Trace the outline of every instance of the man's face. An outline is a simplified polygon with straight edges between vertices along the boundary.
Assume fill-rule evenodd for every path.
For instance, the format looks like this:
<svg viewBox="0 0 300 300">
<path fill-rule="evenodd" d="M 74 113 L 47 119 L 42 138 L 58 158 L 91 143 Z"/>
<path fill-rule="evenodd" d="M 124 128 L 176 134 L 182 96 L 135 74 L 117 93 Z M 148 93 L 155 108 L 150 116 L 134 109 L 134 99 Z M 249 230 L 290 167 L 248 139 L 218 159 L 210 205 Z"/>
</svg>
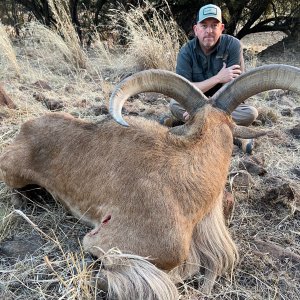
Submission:
<svg viewBox="0 0 300 300">
<path fill-rule="evenodd" d="M 201 46 L 203 50 L 208 51 L 214 47 L 222 33 L 224 29 L 224 24 L 213 18 L 208 18 L 199 23 L 198 23 L 193 27 L 195 35 L 198 39 Z"/>
</svg>

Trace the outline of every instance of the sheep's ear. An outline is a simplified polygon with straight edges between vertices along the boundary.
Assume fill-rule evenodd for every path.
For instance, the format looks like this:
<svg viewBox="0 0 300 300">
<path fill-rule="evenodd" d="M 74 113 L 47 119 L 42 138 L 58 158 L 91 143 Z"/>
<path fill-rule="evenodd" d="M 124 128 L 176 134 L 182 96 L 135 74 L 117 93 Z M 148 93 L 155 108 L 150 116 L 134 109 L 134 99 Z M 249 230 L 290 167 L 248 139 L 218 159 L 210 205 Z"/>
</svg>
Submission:
<svg viewBox="0 0 300 300">
<path fill-rule="evenodd" d="M 255 138 L 268 134 L 273 131 L 267 130 L 259 130 L 253 129 L 243 126 L 234 125 L 233 131 L 233 135 L 234 137 L 247 139 L 251 138 Z"/>
</svg>

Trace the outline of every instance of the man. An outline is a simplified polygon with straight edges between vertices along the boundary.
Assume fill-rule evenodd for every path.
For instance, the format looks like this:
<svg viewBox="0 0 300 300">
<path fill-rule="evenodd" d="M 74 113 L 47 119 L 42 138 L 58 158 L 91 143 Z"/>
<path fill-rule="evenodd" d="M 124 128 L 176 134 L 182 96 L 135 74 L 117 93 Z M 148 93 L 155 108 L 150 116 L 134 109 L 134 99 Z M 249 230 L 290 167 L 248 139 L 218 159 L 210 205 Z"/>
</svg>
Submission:
<svg viewBox="0 0 300 300">
<path fill-rule="evenodd" d="M 193 27 L 195 38 L 191 40 L 182 47 L 178 55 L 176 69 L 176 73 L 184 77 L 190 81 L 207 96 L 211 96 L 224 84 L 238 77 L 245 70 L 241 43 L 238 39 L 222 33 L 224 29 L 224 24 L 222 23 L 221 10 L 217 5 L 209 4 L 200 8 L 197 18 L 197 22 Z M 236 124 L 246 126 L 250 125 L 257 117 L 258 113 L 254 107 L 244 104 L 240 104 L 232 113 L 232 117 Z M 174 100 L 171 100 L 170 105 L 171 114 L 177 119 L 173 121 L 173 125 L 186 122 L 190 115 Z M 253 140 L 242 140 L 241 142 L 244 152 L 251 154 L 253 147 Z M 170 124 L 170 121 L 165 120 L 165 124 Z"/>
</svg>

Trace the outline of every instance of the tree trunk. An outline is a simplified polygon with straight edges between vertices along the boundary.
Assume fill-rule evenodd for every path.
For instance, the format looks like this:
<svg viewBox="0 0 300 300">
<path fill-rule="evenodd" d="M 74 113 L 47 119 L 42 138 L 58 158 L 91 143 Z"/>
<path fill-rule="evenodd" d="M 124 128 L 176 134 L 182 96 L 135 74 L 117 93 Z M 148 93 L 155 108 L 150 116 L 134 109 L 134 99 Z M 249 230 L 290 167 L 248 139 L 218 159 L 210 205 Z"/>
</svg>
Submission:
<svg viewBox="0 0 300 300">
<path fill-rule="evenodd" d="M 99 25 L 99 17 L 100 11 L 101 11 L 103 6 L 106 2 L 106 0 L 97 0 L 97 2 L 95 6 L 96 6 L 96 9 L 94 19 L 94 25 L 97 26 Z"/>
<path fill-rule="evenodd" d="M 79 38 L 80 42 L 82 42 L 82 34 L 81 25 L 78 18 L 78 0 L 70 0 L 70 10 L 72 23 L 74 24 L 75 28 Z"/>
</svg>

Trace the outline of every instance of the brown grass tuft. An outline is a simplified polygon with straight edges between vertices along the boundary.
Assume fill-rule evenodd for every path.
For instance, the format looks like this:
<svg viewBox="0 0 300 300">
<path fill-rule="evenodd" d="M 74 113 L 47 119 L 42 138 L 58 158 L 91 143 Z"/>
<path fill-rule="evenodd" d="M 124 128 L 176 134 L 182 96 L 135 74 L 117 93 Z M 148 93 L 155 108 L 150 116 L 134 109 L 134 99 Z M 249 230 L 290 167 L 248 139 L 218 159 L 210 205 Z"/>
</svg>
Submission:
<svg viewBox="0 0 300 300">
<path fill-rule="evenodd" d="M 260 120 L 264 126 L 266 124 L 276 123 L 279 117 L 275 110 L 273 109 L 262 108 L 258 110 L 259 114 L 257 120 Z"/>
</svg>

